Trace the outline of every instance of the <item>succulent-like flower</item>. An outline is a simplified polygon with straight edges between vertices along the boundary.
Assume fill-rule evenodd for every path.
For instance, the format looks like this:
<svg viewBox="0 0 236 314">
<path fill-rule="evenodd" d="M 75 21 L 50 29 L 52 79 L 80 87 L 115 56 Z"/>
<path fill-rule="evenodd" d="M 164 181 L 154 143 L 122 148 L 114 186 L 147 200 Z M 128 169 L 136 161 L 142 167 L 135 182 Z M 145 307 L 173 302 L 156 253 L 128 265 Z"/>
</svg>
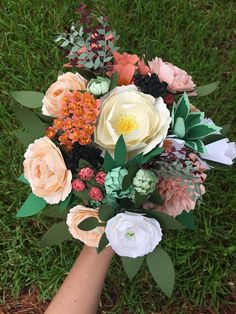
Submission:
<svg viewBox="0 0 236 314">
<path fill-rule="evenodd" d="M 133 179 L 133 186 L 135 190 L 136 191 L 140 194 L 142 195 L 146 195 L 152 193 L 155 189 L 155 188 L 157 181 L 157 177 L 153 171 L 146 169 L 139 169 Z"/>
<path fill-rule="evenodd" d="M 107 194 L 114 197 L 119 198 L 123 198 L 127 197 L 130 193 L 130 189 L 124 191 L 123 189 L 122 191 L 122 185 L 123 179 L 128 173 L 129 172 L 125 169 L 121 167 L 118 167 L 113 169 L 106 175 L 105 182 L 105 189 Z"/>
<path fill-rule="evenodd" d="M 95 96 L 99 96 L 104 94 L 108 92 L 110 87 L 111 82 L 108 78 L 99 76 L 98 75 L 96 79 L 91 79 L 88 84 L 87 86 L 87 90 L 93 95 Z"/>
</svg>

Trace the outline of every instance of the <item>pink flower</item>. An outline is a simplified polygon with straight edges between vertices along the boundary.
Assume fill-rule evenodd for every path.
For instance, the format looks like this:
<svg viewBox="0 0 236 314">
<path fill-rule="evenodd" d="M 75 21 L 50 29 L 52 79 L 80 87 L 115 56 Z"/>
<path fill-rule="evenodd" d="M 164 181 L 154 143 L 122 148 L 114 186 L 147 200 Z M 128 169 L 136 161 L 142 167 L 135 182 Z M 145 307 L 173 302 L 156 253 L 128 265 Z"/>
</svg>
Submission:
<svg viewBox="0 0 236 314">
<path fill-rule="evenodd" d="M 86 168 L 82 168 L 79 172 L 79 174 L 80 178 L 86 181 L 91 180 L 92 177 L 94 177 L 94 173 L 93 169 L 92 169 L 88 167 L 84 167 Z"/>
<path fill-rule="evenodd" d="M 147 75 L 150 71 L 149 67 L 145 64 L 144 60 L 142 59 L 143 60 L 139 60 L 138 63 L 138 73 L 143 76 Z"/>
<path fill-rule="evenodd" d="M 157 74 L 161 82 L 165 82 L 168 84 L 168 88 L 172 91 L 193 91 L 195 86 L 196 86 L 192 80 L 192 77 L 185 71 L 179 68 L 171 63 L 165 62 L 163 62 L 161 58 L 156 58 L 151 61 L 148 62 L 151 72 Z"/>
<path fill-rule="evenodd" d="M 91 198 L 96 201 L 102 201 L 103 199 L 103 195 L 101 190 L 99 189 L 101 188 L 96 187 L 92 187 L 89 191 L 88 193 Z"/>
<path fill-rule="evenodd" d="M 145 209 L 152 209 L 162 211 L 167 214 L 171 216 L 175 217 L 181 214 L 184 210 L 188 212 L 194 209 L 196 204 L 196 200 L 193 200 L 193 195 L 196 198 L 205 193 L 205 188 L 199 181 L 201 194 L 199 194 L 188 191 L 188 187 L 192 184 L 191 182 L 186 180 L 186 185 L 181 185 L 180 179 L 167 178 L 169 179 L 163 179 L 158 182 L 157 188 L 162 197 L 164 201 L 164 206 L 159 206 L 154 204 L 150 202 L 146 202 L 144 206 Z"/>
<path fill-rule="evenodd" d="M 76 191 L 81 192 L 85 189 L 85 185 L 84 182 L 83 182 L 79 179 L 74 179 L 72 182 L 72 188 Z"/>
<path fill-rule="evenodd" d="M 121 54 L 115 51 L 116 52 L 113 52 L 114 62 L 113 69 L 106 74 L 110 76 L 116 72 L 118 73 L 118 84 L 119 86 L 124 85 L 128 85 L 132 82 L 135 71 L 137 67 L 136 66 L 137 62 L 139 61 L 139 57 L 136 55 L 131 55 L 125 52 Z"/>
<path fill-rule="evenodd" d="M 102 184 L 100 185 L 104 185 L 106 174 L 104 171 L 99 171 L 96 176 L 95 178 L 97 183 Z"/>
</svg>

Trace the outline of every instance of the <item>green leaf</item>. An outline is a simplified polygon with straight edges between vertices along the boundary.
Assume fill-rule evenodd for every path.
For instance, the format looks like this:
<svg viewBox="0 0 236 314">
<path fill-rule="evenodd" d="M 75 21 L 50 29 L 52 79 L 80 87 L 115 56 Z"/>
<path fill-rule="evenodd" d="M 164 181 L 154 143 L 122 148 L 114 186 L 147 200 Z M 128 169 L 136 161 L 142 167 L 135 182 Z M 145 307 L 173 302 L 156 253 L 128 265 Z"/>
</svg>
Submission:
<svg viewBox="0 0 236 314">
<path fill-rule="evenodd" d="M 197 151 L 200 153 L 206 153 L 207 151 L 207 150 L 202 140 L 198 139 L 196 139 L 195 142 L 197 145 Z"/>
<path fill-rule="evenodd" d="M 193 230 L 195 230 L 196 227 L 195 224 L 194 216 L 192 212 L 188 212 L 184 211 L 183 212 L 175 218 L 183 225 L 187 228 Z"/>
<path fill-rule="evenodd" d="M 231 125 L 229 124 L 224 124 L 226 125 L 222 125 L 221 128 L 220 132 L 222 136 L 226 137 L 227 133 L 230 131 Z"/>
<path fill-rule="evenodd" d="M 87 190 L 85 190 L 81 192 L 80 192 L 73 190 L 73 194 L 82 200 L 85 200 L 90 201 L 91 199 L 89 195 Z"/>
<path fill-rule="evenodd" d="M 123 257 L 121 257 L 124 269 L 129 279 L 132 280 L 133 278 L 138 272 L 140 268 L 143 263 L 144 259 L 144 256 L 135 258 L 131 258 L 122 256 Z"/>
<path fill-rule="evenodd" d="M 124 140 L 123 135 L 120 135 L 120 136 L 116 144 L 114 154 L 114 160 L 116 164 L 116 166 L 123 166 L 125 164 L 126 160 L 127 153 L 126 149 L 126 145 Z"/>
<path fill-rule="evenodd" d="M 128 173 L 123 179 L 122 184 L 122 188 L 123 190 L 127 190 L 130 186 L 132 184 L 133 178 L 138 170 L 139 168 L 139 164 L 133 164 L 131 165 L 130 165 L 128 169 Z"/>
<path fill-rule="evenodd" d="M 42 102 L 44 95 L 43 93 L 32 91 L 14 91 L 10 93 L 13 98 L 18 102 L 25 107 L 30 108 L 38 108 L 42 107 Z"/>
<path fill-rule="evenodd" d="M 193 126 L 188 132 L 186 136 L 186 138 L 189 140 L 193 140 L 206 137 L 207 136 L 221 129 L 213 124 L 200 124 Z"/>
<path fill-rule="evenodd" d="M 204 117 L 204 112 L 190 112 L 186 120 L 185 121 L 186 132 L 192 127 L 195 125 L 199 124 L 202 120 Z"/>
<path fill-rule="evenodd" d="M 14 134 L 21 143 L 26 149 L 33 141 L 34 143 L 35 137 L 31 134 L 29 133 L 24 130 L 16 130 L 14 133 Z"/>
<path fill-rule="evenodd" d="M 104 232 L 100 240 L 98 245 L 97 252 L 98 254 L 104 250 L 102 249 L 106 249 L 105 248 L 109 243 L 109 242 L 106 236 L 105 232 Z"/>
<path fill-rule="evenodd" d="M 169 297 L 170 297 L 173 291 L 175 279 L 175 276 L 174 267 L 170 257 L 164 250 L 159 247 L 156 247 L 156 248 L 153 252 L 148 254 L 146 260 L 149 269 L 154 279 L 158 285 L 161 290 Z"/>
<path fill-rule="evenodd" d="M 109 151 L 106 151 L 104 156 L 104 160 L 103 167 L 106 173 L 107 173 L 111 170 L 116 167 L 116 165 L 112 157 L 111 156 L 108 152 Z"/>
<path fill-rule="evenodd" d="M 69 205 L 71 198 L 72 194 L 69 194 L 65 200 L 60 202 L 59 205 L 60 212 L 63 212 Z"/>
<path fill-rule="evenodd" d="M 216 90 L 216 89 L 219 85 L 220 81 L 217 81 L 215 82 L 201 86 L 197 87 L 196 92 L 197 92 L 197 96 L 204 96 L 208 95 Z"/>
<path fill-rule="evenodd" d="M 35 112 L 35 113 L 43 123 L 52 124 L 55 118 L 50 116 L 44 115 L 40 112 Z"/>
<path fill-rule="evenodd" d="M 155 210 L 149 210 L 145 212 L 147 217 L 156 219 L 160 224 L 163 229 L 177 230 L 181 230 L 186 228 L 179 222 L 179 221 L 172 217 L 162 212 Z"/>
<path fill-rule="evenodd" d="M 185 146 L 186 146 L 195 151 L 199 150 L 198 149 L 198 147 L 196 143 L 194 142 L 196 141 L 187 141 L 189 140 L 185 141 Z"/>
<path fill-rule="evenodd" d="M 182 117 L 178 117 L 176 120 L 174 127 L 173 132 L 178 138 L 182 139 L 185 135 L 185 126 L 184 119 Z"/>
<path fill-rule="evenodd" d="M 85 70 L 84 68 L 76 68 L 76 72 L 77 72 L 82 76 L 89 81 L 90 79 L 95 78 L 96 78 L 96 76 L 93 72 L 89 70 Z"/>
<path fill-rule="evenodd" d="M 15 104 L 12 108 L 14 112 L 17 116 L 21 122 L 26 131 L 29 133 L 30 138 L 35 139 L 37 139 L 45 135 L 45 127 L 44 125 L 34 112 L 17 104 Z"/>
<path fill-rule="evenodd" d="M 79 229 L 85 231 L 89 231 L 94 229 L 99 226 L 99 222 L 97 218 L 93 217 L 89 217 L 85 219 L 78 225 L 78 227 Z"/>
<path fill-rule="evenodd" d="M 145 155 L 143 157 L 141 163 L 142 164 L 149 162 L 149 161 L 159 155 L 164 151 L 163 147 L 157 147 L 155 148 L 151 151 Z"/>
<path fill-rule="evenodd" d="M 135 206 L 136 208 L 140 208 L 143 204 L 149 197 L 149 195 L 143 195 L 139 194 L 136 190 L 135 195 Z"/>
<path fill-rule="evenodd" d="M 178 102 L 177 107 L 175 113 L 175 123 L 178 118 L 182 118 L 184 121 L 188 115 L 190 107 L 189 100 L 186 92 L 185 91 L 183 95 Z"/>
<path fill-rule="evenodd" d="M 70 233 L 67 225 L 65 221 L 63 221 L 55 224 L 45 233 L 40 242 L 40 247 L 42 248 L 58 244 L 61 244 L 62 242 L 71 238 L 71 234 Z"/>
<path fill-rule="evenodd" d="M 52 206 L 42 212 L 42 215 L 48 217 L 56 218 L 61 219 L 65 219 L 67 215 L 67 211 L 61 212 L 59 206 Z"/>
<path fill-rule="evenodd" d="M 103 204 L 104 205 L 100 205 L 99 210 L 99 219 L 104 222 L 106 222 L 113 217 L 114 217 L 115 213 L 114 209 L 110 206 Z"/>
<path fill-rule="evenodd" d="M 164 202 L 160 194 L 156 189 L 151 195 L 150 197 L 150 201 L 155 204 L 159 205 L 163 205 L 164 203 Z"/>
<path fill-rule="evenodd" d="M 205 145 L 207 145 L 214 142 L 222 139 L 226 137 L 225 136 L 221 134 L 212 134 L 208 136 L 203 139 L 204 146 Z"/>
<path fill-rule="evenodd" d="M 140 165 L 142 161 L 143 157 L 143 153 L 139 153 L 139 154 L 135 156 L 131 159 L 129 160 L 127 165 L 128 167 L 134 165 L 132 164 L 136 164 Z"/>
<path fill-rule="evenodd" d="M 80 159 L 79 162 L 79 167 L 80 169 L 86 167 L 93 167 L 90 165 L 92 164 L 87 161 L 83 159 Z"/>
<path fill-rule="evenodd" d="M 46 201 L 42 198 L 36 196 L 35 194 L 31 193 L 26 200 L 22 206 L 17 213 L 16 217 L 26 217 L 34 215 L 38 213 L 43 209 L 44 209 L 46 205 Z"/>
<path fill-rule="evenodd" d="M 21 174 L 18 178 L 17 180 L 25 184 L 29 184 L 28 180 L 25 178 L 24 174 Z"/>
<path fill-rule="evenodd" d="M 116 87 L 118 83 L 118 74 L 119 73 L 115 72 L 110 79 L 111 81 L 110 88 L 109 89 L 110 91 Z"/>
</svg>

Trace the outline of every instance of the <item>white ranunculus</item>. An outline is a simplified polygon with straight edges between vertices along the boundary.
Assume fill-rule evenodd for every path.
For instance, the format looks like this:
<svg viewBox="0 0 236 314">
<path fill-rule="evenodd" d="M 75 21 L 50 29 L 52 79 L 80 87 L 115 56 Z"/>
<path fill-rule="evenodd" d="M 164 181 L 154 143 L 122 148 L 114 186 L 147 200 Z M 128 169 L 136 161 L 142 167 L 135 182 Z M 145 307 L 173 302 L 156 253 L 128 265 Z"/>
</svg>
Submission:
<svg viewBox="0 0 236 314">
<path fill-rule="evenodd" d="M 121 256 L 125 256 L 135 258 L 139 256 L 143 256 L 148 253 L 152 252 L 162 239 L 162 231 L 160 225 L 156 219 L 152 218 L 148 218 L 140 214 L 132 213 L 124 212 L 126 213 L 121 213 L 112 218 L 108 221 L 106 226 L 105 231 L 109 244 L 116 253 Z"/>
<path fill-rule="evenodd" d="M 170 113 L 161 97 L 156 99 L 152 96 L 138 91 L 137 87 L 133 85 L 117 87 L 102 99 L 102 104 L 100 116 L 95 133 L 95 142 L 103 148 L 113 153 L 117 141 L 120 135 L 123 134 L 128 152 L 138 153 L 142 152 L 145 154 L 155 148 L 158 144 L 162 145 L 163 141 L 166 137 L 171 120 Z"/>
<path fill-rule="evenodd" d="M 236 157 L 236 143 L 232 142 L 229 142 L 229 138 L 225 138 L 206 145 L 207 153 L 201 154 L 200 153 L 200 157 L 207 160 L 216 162 L 228 165 L 232 165 L 233 163 L 233 159 L 235 159 Z"/>
</svg>

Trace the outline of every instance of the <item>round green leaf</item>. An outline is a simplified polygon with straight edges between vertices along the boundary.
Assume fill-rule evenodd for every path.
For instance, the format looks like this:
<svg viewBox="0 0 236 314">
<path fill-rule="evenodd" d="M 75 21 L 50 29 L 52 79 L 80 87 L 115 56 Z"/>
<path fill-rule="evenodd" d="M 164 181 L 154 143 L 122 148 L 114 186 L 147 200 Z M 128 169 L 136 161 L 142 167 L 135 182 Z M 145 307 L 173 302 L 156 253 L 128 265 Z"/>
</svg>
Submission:
<svg viewBox="0 0 236 314">
<path fill-rule="evenodd" d="M 42 102 L 44 95 L 43 93 L 32 91 L 13 91 L 12 93 L 11 91 L 11 96 L 19 103 L 25 107 L 30 108 L 38 108 L 42 107 Z"/>
</svg>

